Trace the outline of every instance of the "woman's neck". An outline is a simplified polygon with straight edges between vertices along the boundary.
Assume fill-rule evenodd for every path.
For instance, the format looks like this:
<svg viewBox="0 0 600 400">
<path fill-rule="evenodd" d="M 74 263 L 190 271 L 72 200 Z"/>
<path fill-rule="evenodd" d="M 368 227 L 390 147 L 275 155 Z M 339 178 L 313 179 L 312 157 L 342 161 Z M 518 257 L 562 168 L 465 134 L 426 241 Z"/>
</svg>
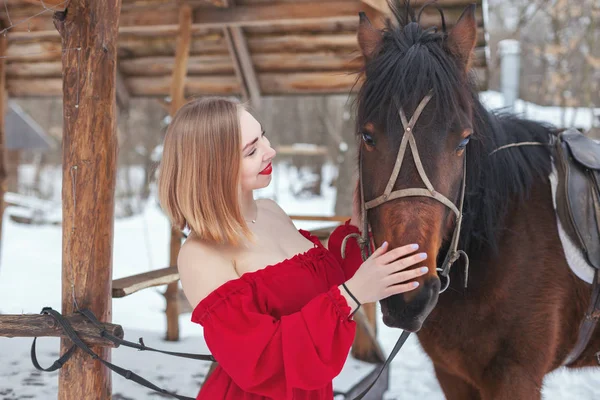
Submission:
<svg viewBox="0 0 600 400">
<path fill-rule="evenodd" d="M 258 208 L 255 200 L 253 196 L 253 191 L 248 191 L 250 192 L 241 193 L 240 199 L 241 211 L 243 216 L 246 221 L 251 222 L 255 222 L 257 217 L 258 212 Z"/>
</svg>

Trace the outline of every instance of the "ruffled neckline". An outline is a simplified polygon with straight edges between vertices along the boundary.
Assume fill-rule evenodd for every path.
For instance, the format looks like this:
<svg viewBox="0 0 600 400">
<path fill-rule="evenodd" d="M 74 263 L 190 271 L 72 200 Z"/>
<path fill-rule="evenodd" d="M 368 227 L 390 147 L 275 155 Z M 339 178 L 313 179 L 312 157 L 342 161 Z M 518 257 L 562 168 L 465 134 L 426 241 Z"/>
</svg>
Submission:
<svg viewBox="0 0 600 400">
<path fill-rule="evenodd" d="M 299 229 L 299 231 L 302 235 L 313 243 L 313 247 L 301 253 L 296 254 L 290 257 L 276 263 L 270 264 L 259 270 L 244 273 L 238 278 L 227 281 L 222 284 L 202 299 L 194 309 L 192 313 L 192 320 L 197 321 L 201 319 L 207 310 L 215 306 L 218 302 L 235 293 L 244 289 L 250 288 L 250 284 L 257 279 L 263 280 L 271 274 L 278 272 L 282 264 L 286 264 L 290 263 L 294 264 L 304 259 L 319 258 L 317 255 L 323 252 L 329 252 L 322 244 L 319 239 L 312 235 L 307 231 Z"/>
</svg>

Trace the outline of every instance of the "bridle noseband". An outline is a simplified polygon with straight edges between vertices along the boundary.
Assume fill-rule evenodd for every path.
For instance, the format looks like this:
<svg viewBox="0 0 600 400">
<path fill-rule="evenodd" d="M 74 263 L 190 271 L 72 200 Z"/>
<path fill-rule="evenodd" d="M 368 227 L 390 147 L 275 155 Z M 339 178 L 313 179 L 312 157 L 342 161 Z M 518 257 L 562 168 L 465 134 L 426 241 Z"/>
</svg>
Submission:
<svg viewBox="0 0 600 400">
<path fill-rule="evenodd" d="M 443 263 L 441 267 L 437 267 L 438 275 L 444 278 L 444 283 L 439 293 L 443 292 L 449 287 L 450 281 L 449 275 L 451 266 L 463 255 L 465 262 L 465 275 L 464 286 L 467 288 L 469 259 L 466 253 L 458 248 L 463 213 L 462 213 L 466 188 L 466 155 L 463 155 L 463 175 L 458 207 L 449 199 L 434 189 L 424 170 L 414 137 L 413 130 L 420 115 L 432 97 L 431 92 L 422 99 L 409 122 L 403 110 L 400 106 L 399 113 L 404 130 L 404 134 L 398 152 L 395 164 L 387 185 L 383 194 L 369 201 L 365 201 L 364 194 L 362 159 L 362 145 L 360 152 L 359 175 L 362 204 L 362 210 L 363 228 L 360 243 L 363 250 L 363 259 L 369 258 L 370 254 L 367 211 L 392 200 L 404 197 L 428 197 L 438 201 L 453 211 L 456 217 L 455 226 L 450 246 Z M 410 146 L 413 159 L 420 177 L 427 188 L 413 188 L 393 190 L 403 162 L 407 146 Z"/>
</svg>

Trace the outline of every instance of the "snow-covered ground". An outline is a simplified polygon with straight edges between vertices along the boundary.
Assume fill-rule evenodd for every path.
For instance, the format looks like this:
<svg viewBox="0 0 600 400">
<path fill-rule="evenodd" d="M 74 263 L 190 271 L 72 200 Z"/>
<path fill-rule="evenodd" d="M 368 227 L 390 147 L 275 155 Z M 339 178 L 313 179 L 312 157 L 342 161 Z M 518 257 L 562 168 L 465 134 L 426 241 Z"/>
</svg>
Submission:
<svg viewBox="0 0 600 400">
<path fill-rule="evenodd" d="M 60 310 L 61 296 L 61 228 L 57 226 L 15 224 L 8 217 L 16 208 L 8 208 L 5 213 L 0 264 L 0 314 L 38 313 L 45 305 Z M 168 259 L 169 226 L 166 219 L 153 201 L 146 205 L 143 214 L 115 221 L 113 275 L 117 278 L 165 267 Z M 136 341 L 141 336 L 149 346 L 186 352 L 207 352 L 202 336 L 202 327 L 189 322 L 189 313 L 180 317 L 181 339 L 180 343 L 168 343 L 161 340 L 166 328 L 164 313 L 164 299 L 158 292 L 163 288 L 153 288 L 113 301 L 113 321 L 124 326 L 126 340 Z M 31 338 L 0 338 L 0 400 L 33 399 L 55 399 L 57 395 L 58 373 L 39 373 L 32 366 L 29 355 Z M 208 367 L 207 363 L 171 357 L 124 348 L 120 348 L 112 351 L 114 362 L 139 374 L 158 385 L 188 396 L 195 396 Z M 431 363 L 413 335 L 392 363 L 390 389 L 386 396 L 386 400 L 415 399 L 444 399 L 443 395 L 435 378 Z M 299 198 L 292 195 L 289 186 L 300 182 L 295 170 L 280 164 L 275 167 L 274 184 L 259 193 L 261 197 L 276 197 L 279 204 L 290 214 L 333 215 L 335 190 L 328 185 L 335 171 L 332 167 L 325 167 L 321 197 Z M 600 399 L 600 368 L 574 371 L 559 370 L 547 377 L 544 382 L 543 396 L 545 400 L 585 400 Z M 151 397 L 149 390 L 113 375 L 113 391 L 115 399 L 146 399 Z M 341 376 L 334 381 L 335 389 L 343 389 L 356 380 L 356 375 L 367 371 L 364 366 L 350 358 Z M 49 366 L 58 354 L 58 339 L 43 338 L 38 341 L 38 352 L 41 365 Z M 379 324 L 378 331 L 379 339 L 386 353 L 391 350 L 400 332 Z M 297 222 L 299 228 L 312 229 L 325 224 L 310 222 Z M 24 167 L 22 179 L 28 179 L 28 170 Z M 55 180 L 60 186 L 60 176 Z M 492 96 L 490 102 L 497 101 Z"/>
</svg>

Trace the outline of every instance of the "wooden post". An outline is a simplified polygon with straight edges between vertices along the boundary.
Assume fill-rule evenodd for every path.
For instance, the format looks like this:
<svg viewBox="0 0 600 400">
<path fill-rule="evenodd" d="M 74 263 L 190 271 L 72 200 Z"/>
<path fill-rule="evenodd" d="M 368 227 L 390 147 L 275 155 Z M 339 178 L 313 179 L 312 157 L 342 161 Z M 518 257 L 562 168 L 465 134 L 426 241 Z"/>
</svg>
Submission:
<svg viewBox="0 0 600 400">
<path fill-rule="evenodd" d="M 6 192 L 7 179 L 6 160 L 7 152 L 5 146 L 5 121 L 6 99 L 6 58 L 0 58 L 0 249 L 1 251 L 2 242 L 3 214 L 5 206 L 4 201 L 4 196 Z M 2 35 L 0 37 L 0 56 L 3 57 L 6 55 L 7 44 L 7 40 L 6 36 Z"/>
<path fill-rule="evenodd" d="M 112 308 L 111 288 L 117 141 L 116 132 L 116 94 L 115 85 L 117 50 L 116 43 L 118 30 L 121 0 L 71 0 L 66 11 L 54 13 L 54 23 L 62 38 L 63 106 L 63 165 L 62 198 L 63 231 L 62 248 L 62 315 L 69 316 L 77 309 L 89 308 L 102 322 L 111 322 Z M 87 398 L 102 400 L 112 399 L 111 371 L 78 349 L 74 356 L 61 368 L 59 376 L 59 400 L 79 400 Z M 111 354 L 109 347 L 93 346 L 92 350 L 105 360 L 110 360 Z M 61 343 L 61 354 L 70 346 L 70 341 L 63 339 Z"/>
<path fill-rule="evenodd" d="M 180 27 L 175 57 L 175 62 L 172 77 L 170 115 L 174 116 L 177 111 L 185 102 L 185 80 L 187 73 L 191 36 L 192 11 L 189 5 L 182 5 L 179 16 Z M 178 295 L 179 287 L 178 282 L 173 282 L 167 286 L 165 293 L 167 326 L 166 341 L 179 341 L 179 308 Z M 169 266 L 174 268 L 177 264 L 177 258 L 181 245 L 182 235 L 177 228 L 171 227 L 170 249 Z"/>
<path fill-rule="evenodd" d="M 4 155 L 6 158 L 6 163 L 5 163 L 7 174 L 7 183 L 6 188 L 8 192 L 12 192 L 17 193 L 19 185 L 19 178 L 18 174 L 21 156 L 21 150 L 17 149 L 5 151 Z"/>
</svg>

